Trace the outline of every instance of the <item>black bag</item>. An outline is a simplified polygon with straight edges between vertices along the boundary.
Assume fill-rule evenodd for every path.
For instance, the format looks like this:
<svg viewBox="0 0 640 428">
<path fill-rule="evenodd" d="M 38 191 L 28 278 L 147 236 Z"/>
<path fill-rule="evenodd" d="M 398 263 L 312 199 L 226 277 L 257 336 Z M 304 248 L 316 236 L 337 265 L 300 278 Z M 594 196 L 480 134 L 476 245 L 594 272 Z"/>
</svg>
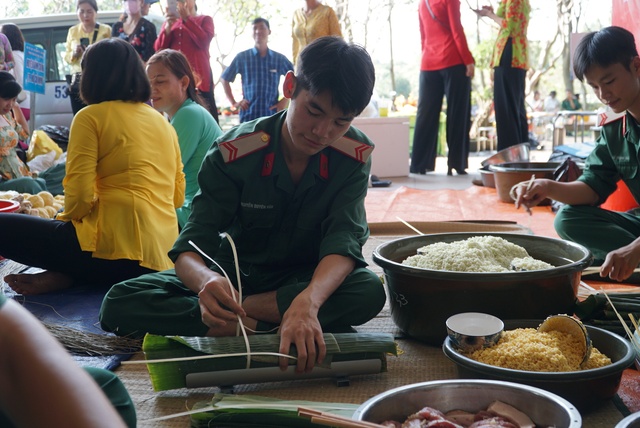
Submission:
<svg viewBox="0 0 640 428">
<path fill-rule="evenodd" d="M 582 174 L 582 170 L 578 164 L 570 157 L 566 157 L 562 163 L 554 172 L 553 176 L 555 181 L 562 182 L 572 182 L 578 179 Z M 551 201 L 551 208 L 553 212 L 557 212 L 564 204 L 560 202 L 556 201 Z"/>
<path fill-rule="evenodd" d="M 67 84 L 67 95 L 75 95 L 79 94 L 80 90 L 80 83 L 81 73 L 79 72 L 72 75 L 67 75 L 65 76 Z"/>
</svg>

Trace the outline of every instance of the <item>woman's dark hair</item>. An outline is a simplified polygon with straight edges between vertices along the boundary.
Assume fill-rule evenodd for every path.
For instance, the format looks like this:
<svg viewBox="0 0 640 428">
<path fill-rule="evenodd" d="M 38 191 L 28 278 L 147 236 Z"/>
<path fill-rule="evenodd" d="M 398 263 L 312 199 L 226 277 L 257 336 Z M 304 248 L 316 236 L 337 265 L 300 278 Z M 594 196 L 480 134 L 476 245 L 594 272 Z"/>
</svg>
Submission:
<svg viewBox="0 0 640 428">
<path fill-rule="evenodd" d="M 627 30 L 623 28 L 615 26 L 609 26 L 598 31 L 587 34 L 579 43 L 574 53 L 573 62 L 574 73 L 578 79 L 582 81 L 586 72 L 591 66 L 607 67 L 618 63 L 624 66 L 627 70 L 631 70 L 631 60 L 639 55 L 638 54 L 633 34 Z"/>
<path fill-rule="evenodd" d="M 109 38 L 90 45 L 85 52 L 81 61 L 82 72 L 80 83 L 80 97 L 87 105 L 116 100 L 125 101 L 145 102 L 149 100 L 151 91 L 149 81 L 145 72 L 143 63 L 138 54 L 130 43 L 118 38 Z"/>
<path fill-rule="evenodd" d="M 196 84 L 194 74 L 189 62 L 184 54 L 176 50 L 170 49 L 165 49 L 154 53 L 147 62 L 147 65 L 158 63 L 160 63 L 168 69 L 180 80 L 183 76 L 187 76 L 189 80 L 189 84 L 187 88 L 187 97 L 191 99 L 199 104 L 204 106 L 203 102 L 196 89 Z"/>
<path fill-rule="evenodd" d="M 375 70 L 369 54 L 363 47 L 348 43 L 339 37 L 328 36 L 316 39 L 304 48 L 300 54 L 296 69 L 296 89 L 293 95 L 294 99 L 302 88 L 307 90 L 313 95 L 317 95 L 328 90 L 332 96 L 333 104 L 338 106 L 344 113 L 359 115 L 368 104 L 371 98 L 375 81 Z"/>
<path fill-rule="evenodd" d="M 96 0 L 77 0 L 76 5 L 76 10 L 78 10 L 81 5 L 84 4 L 89 4 L 97 13 L 98 11 L 98 6 Z"/>
<path fill-rule="evenodd" d="M 17 97 L 22 90 L 21 85 L 17 82 L 12 74 L 6 71 L 0 71 L 0 98 L 7 99 L 11 99 Z"/>
<path fill-rule="evenodd" d="M 25 41 L 22 33 L 18 26 L 12 23 L 6 23 L 2 25 L 1 32 L 6 36 L 13 50 L 18 51 L 24 51 L 24 45 Z"/>
</svg>

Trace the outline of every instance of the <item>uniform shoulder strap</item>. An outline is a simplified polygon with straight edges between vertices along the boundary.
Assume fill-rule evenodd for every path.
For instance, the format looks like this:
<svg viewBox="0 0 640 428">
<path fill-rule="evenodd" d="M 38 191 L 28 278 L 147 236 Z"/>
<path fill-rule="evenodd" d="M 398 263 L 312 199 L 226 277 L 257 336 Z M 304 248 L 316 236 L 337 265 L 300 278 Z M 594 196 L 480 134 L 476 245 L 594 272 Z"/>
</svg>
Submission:
<svg viewBox="0 0 640 428">
<path fill-rule="evenodd" d="M 354 139 L 343 136 L 335 142 L 333 143 L 331 147 L 341 153 L 359 162 L 364 163 L 368 160 L 373 150 L 373 146 L 364 143 Z"/>
<path fill-rule="evenodd" d="M 260 131 L 243 135 L 240 137 L 233 140 L 223 142 L 218 145 L 225 163 L 229 163 L 255 152 L 263 149 L 269 146 L 270 140 L 270 135 L 263 131 Z"/>
</svg>

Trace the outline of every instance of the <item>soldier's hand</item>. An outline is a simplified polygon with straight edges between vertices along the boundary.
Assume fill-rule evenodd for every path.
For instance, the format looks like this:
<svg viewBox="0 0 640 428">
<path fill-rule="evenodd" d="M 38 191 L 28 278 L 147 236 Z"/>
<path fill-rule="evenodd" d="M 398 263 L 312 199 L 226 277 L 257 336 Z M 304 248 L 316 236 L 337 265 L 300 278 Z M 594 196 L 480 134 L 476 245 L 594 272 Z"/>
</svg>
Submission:
<svg viewBox="0 0 640 428">
<path fill-rule="evenodd" d="M 203 323 L 209 327 L 223 326 L 228 322 L 236 321 L 238 315 L 242 317 L 246 316 L 244 309 L 236 302 L 235 298 L 237 292 L 225 277 L 217 275 L 211 278 L 202 286 L 201 290 L 198 294 L 201 313 Z"/>
</svg>

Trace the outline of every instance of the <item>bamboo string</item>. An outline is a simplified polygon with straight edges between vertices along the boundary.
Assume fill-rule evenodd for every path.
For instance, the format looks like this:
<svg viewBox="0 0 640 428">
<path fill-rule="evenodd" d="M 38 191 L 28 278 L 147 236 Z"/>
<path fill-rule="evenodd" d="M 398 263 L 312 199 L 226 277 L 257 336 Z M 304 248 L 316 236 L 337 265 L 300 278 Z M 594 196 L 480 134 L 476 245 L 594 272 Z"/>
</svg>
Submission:
<svg viewBox="0 0 640 428">
<path fill-rule="evenodd" d="M 599 266 L 592 266 L 584 269 L 582 272 L 583 275 L 595 273 L 597 273 L 600 271 L 601 267 Z M 640 272 L 640 268 L 637 268 L 633 270 L 633 273 L 637 273 Z"/>
<path fill-rule="evenodd" d="M 288 358 L 294 360 L 298 358 L 286 354 L 269 352 L 256 352 L 252 353 L 248 337 L 246 331 L 248 329 L 243 323 L 241 317 L 237 314 L 238 324 L 241 328 L 247 352 L 243 353 L 222 354 L 186 357 L 169 358 L 149 360 L 129 361 L 123 361 L 122 364 L 140 364 L 190 361 L 215 358 L 220 358 L 246 356 L 247 362 L 246 368 L 249 369 L 251 364 L 251 356 L 274 356 Z M 234 256 L 239 291 L 234 288 L 225 270 L 212 258 L 202 250 L 191 240 L 189 242 L 201 255 L 216 265 L 222 272 L 228 283 L 232 297 L 240 304 L 242 303 L 241 291 L 240 272 L 236 248 L 232 238 L 228 234 L 224 233 L 220 235 L 229 239 Z"/>
<path fill-rule="evenodd" d="M 193 246 L 199 253 L 214 263 L 222 272 L 227 280 L 228 285 L 232 296 L 240 306 L 242 303 L 242 289 L 238 259 L 235 244 L 231 236 L 226 233 L 222 233 L 220 236 L 229 240 L 232 249 L 238 284 L 238 290 L 235 290 L 226 272 L 219 264 L 200 249 L 193 241 L 189 240 L 189 244 Z M 246 369 L 249 369 L 251 365 L 251 350 L 245 327 L 241 318 L 240 315 L 236 314 L 238 321 L 236 332 L 236 336 L 239 336 L 238 328 L 242 333 L 245 345 L 247 351 L 246 356 L 247 363 L 246 364 Z"/>
<path fill-rule="evenodd" d="M 623 318 L 619 313 L 613 304 L 608 295 L 601 287 L 601 291 L 604 295 L 608 301 L 615 313 L 622 325 L 624 329 L 630 340 L 636 345 L 635 348 L 640 351 L 640 344 L 634 334 L 630 330 Z"/>
<path fill-rule="evenodd" d="M 409 223 L 397 216 L 396 217 L 397 219 L 405 225 L 414 231 L 419 235 L 424 235 L 421 231 L 416 228 Z"/>
</svg>

